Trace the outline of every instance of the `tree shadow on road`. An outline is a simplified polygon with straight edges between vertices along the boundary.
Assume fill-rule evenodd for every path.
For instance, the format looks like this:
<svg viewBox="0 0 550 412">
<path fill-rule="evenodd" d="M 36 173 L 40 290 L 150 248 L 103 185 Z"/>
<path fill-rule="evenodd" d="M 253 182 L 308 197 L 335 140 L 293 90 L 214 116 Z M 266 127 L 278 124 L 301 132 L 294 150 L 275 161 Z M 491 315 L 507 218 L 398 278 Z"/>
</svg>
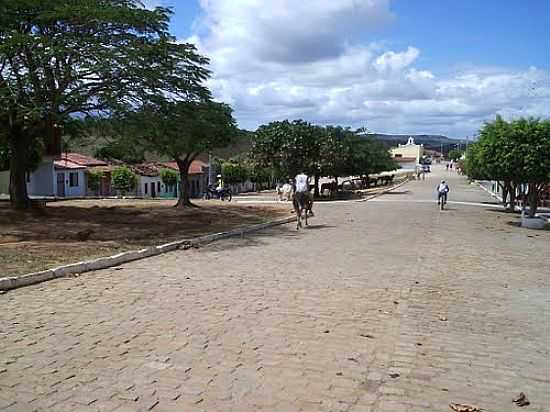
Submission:
<svg viewBox="0 0 550 412">
<path fill-rule="evenodd" d="M 335 228 L 336 226 L 324 224 L 315 224 L 311 225 L 310 223 L 310 225 L 303 227 L 308 230 L 324 229 Z"/>
<path fill-rule="evenodd" d="M 271 228 L 258 232 L 250 233 L 239 236 L 235 236 L 222 240 L 204 245 L 201 249 L 205 252 L 236 249 L 246 247 L 259 247 L 268 245 L 270 240 L 276 238 L 285 238 L 286 241 L 291 241 L 299 236 L 299 232 L 296 231 L 294 222 L 289 224 Z"/>
<path fill-rule="evenodd" d="M 201 246 L 201 250 L 207 253 L 223 250 L 229 250 L 247 247 L 258 247 L 267 246 L 272 241 L 278 239 L 284 239 L 284 241 L 293 241 L 299 239 L 305 231 L 312 230 L 318 230 L 334 228 L 337 226 L 325 224 L 316 224 L 305 226 L 300 230 L 296 230 L 295 221 L 285 225 L 274 227 L 258 232 L 246 234 L 242 236 L 236 236 Z"/>
<path fill-rule="evenodd" d="M 529 233 L 529 237 L 533 237 L 537 236 L 537 232 L 550 232 L 550 224 L 546 224 L 544 228 L 542 229 L 532 230 L 534 229 L 523 228 L 521 225 L 521 221 L 507 221 L 506 224 L 513 227 L 526 229 L 526 232 Z"/>
<path fill-rule="evenodd" d="M 385 195 L 398 195 L 409 194 L 412 192 L 409 190 L 404 190 L 400 191 L 390 191 L 383 194 Z"/>
</svg>

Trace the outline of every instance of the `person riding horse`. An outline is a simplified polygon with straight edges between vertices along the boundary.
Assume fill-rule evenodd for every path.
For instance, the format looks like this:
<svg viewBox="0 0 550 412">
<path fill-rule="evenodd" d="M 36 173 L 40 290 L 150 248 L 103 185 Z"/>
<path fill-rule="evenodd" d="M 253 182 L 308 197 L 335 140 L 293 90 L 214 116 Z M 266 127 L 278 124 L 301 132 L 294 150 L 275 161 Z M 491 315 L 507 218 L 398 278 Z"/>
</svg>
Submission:
<svg viewBox="0 0 550 412">
<path fill-rule="evenodd" d="M 297 228 L 302 226 L 301 222 L 302 212 L 305 211 L 305 216 L 306 225 L 308 224 L 307 219 L 309 213 L 313 217 L 312 206 L 312 201 L 310 192 L 309 187 L 309 178 L 305 172 L 302 172 L 295 177 L 294 184 L 294 194 L 293 203 L 294 207 L 297 217 Z"/>
</svg>

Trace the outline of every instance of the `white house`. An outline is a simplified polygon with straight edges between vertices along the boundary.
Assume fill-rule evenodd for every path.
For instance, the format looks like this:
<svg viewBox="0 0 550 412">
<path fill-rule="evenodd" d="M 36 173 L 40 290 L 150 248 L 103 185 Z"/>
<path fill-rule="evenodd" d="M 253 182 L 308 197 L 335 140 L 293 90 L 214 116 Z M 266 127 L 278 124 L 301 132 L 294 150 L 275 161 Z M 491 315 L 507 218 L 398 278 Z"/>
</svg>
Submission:
<svg viewBox="0 0 550 412">
<path fill-rule="evenodd" d="M 407 144 L 399 144 L 398 147 L 392 148 L 390 151 L 392 158 L 400 165 L 402 169 L 415 169 L 420 162 L 424 153 L 424 149 L 423 145 L 416 144 L 413 137 L 409 137 Z"/>
<path fill-rule="evenodd" d="M 87 189 L 86 176 L 86 166 L 84 166 L 66 159 L 54 160 L 55 179 L 53 181 L 53 191 L 56 197 L 82 197 L 86 196 Z"/>
<path fill-rule="evenodd" d="M 179 194 L 179 182 L 177 186 L 168 186 L 163 183 L 160 174 L 161 169 L 170 169 L 180 173 L 176 162 L 167 162 L 163 163 L 144 163 L 130 166 L 138 176 L 136 191 L 136 196 L 141 197 L 177 197 Z M 207 164 L 198 160 L 194 160 L 190 166 L 189 171 L 189 188 L 191 197 L 201 197 L 206 190 L 207 184 Z"/>
<path fill-rule="evenodd" d="M 30 196 L 34 197 L 55 196 L 55 174 L 53 157 L 46 157 L 35 171 L 27 175 L 27 191 Z M 10 171 L 0 171 L 0 194 L 6 195 L 9 193 Z"/>
</svg>

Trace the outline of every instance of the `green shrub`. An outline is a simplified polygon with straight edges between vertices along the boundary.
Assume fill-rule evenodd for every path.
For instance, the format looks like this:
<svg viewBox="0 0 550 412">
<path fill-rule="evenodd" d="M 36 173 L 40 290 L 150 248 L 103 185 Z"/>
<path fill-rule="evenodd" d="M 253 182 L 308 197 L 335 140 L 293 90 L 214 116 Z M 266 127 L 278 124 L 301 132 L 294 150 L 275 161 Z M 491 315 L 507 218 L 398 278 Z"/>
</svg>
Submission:
<svg viewBox="0 0 550 412">
<path fill-rule="evenodd" d="M 111 176 L 112 184 L 114 188 L 122 193 L 123 195 L 132 190 L 136 187 L 137 181 L 137 176 L 131 169 L 126 166 L 119 166 L 113 170 Z"/>
<path fill-rule="evenodd" d="M 94 191 L 98 191 L 100 187 L 102 178 L 103 178 L 104 174 L 102 171 L 94 170 L 88 170 L 87 173 L 88 188 Z"/>
</svg>

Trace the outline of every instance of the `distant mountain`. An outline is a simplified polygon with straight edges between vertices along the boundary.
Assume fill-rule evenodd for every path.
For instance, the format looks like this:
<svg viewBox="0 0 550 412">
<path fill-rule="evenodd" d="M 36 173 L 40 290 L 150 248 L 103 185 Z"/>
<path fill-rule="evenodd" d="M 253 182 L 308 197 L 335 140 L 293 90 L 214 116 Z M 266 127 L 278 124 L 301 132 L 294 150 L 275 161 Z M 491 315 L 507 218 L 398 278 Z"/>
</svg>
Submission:
<svg viewBox="0 0 550 412">
<path fill-rule="evenodd" d="M 442 144 L 443 146 L 443 151 L 447 152 L 456 145 L 460 143 L 464 143 L 464 141 L 447 137 L 443 135 L 431 135 L 423 134 L 417 135 L 413 134 L 401 135 L 372 133 L 367 135 L 363 135 L 367 138 L 374 138 L 386 143 L 390 146 L 395 146 L 398 144 L 404 144 L 408 142 L 409 137 L 413 137 L 416 144 L 423 144 L 428 149 L 441 151 Z"/>
</svg>

